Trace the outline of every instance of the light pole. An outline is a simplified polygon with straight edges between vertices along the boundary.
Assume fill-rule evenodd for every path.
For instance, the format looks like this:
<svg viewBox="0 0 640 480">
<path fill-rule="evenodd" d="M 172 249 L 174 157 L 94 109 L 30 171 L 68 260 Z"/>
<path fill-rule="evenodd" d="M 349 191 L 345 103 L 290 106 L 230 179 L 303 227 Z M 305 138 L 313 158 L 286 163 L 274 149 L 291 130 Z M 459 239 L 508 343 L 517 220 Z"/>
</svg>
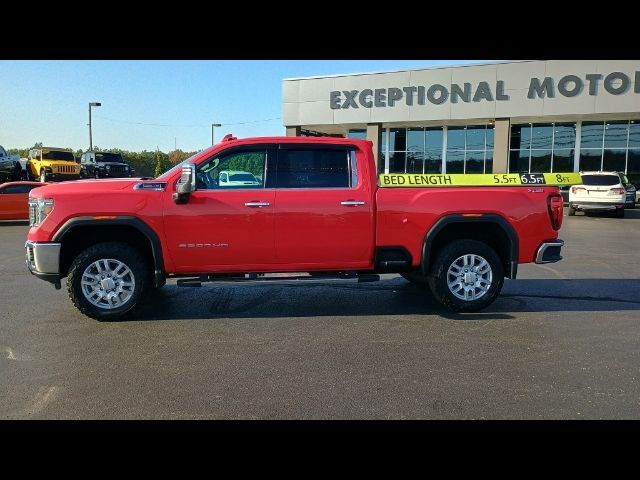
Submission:
<svg viewBox="0 0 640 480">
<path fill-rule="evenodd" d="M 97 102 L 90 102 L 89 105 L 89 125 L 90 145 L 90 149 L 88 150 L 92 151 L 93 150 L 92 143 L 92 130 L 91 111 L 91 107 L 97 107 L 101 106 L 101 103 Z"/>
<path fill-rule="evenodd" d="M 216 127 L 220 127 L 223 125 L 219 124 L 212 124 L 212 147 L 215 143 L 214 142 L 214 128 Z"/>
</svg>

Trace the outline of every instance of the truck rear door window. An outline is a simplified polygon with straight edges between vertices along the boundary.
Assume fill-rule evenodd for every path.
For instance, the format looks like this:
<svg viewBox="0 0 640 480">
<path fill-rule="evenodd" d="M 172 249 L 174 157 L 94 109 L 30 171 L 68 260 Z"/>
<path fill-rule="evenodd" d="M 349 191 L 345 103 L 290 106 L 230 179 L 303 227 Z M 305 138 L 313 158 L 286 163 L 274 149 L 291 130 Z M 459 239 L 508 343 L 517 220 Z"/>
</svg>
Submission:
<svg viewBox="0 0 640 480">
<path fill-rule="evenodd" d="M 317 188 L 350 188 L 352 179 L 356 177 L 351 172 L 350 163 L 351 153 L 347 150 L 315 149 L 311 148 L 291 149 L 290 148 L 278 150 L 276 188 L 298 188 L 302 189 Z"/>
</svg>

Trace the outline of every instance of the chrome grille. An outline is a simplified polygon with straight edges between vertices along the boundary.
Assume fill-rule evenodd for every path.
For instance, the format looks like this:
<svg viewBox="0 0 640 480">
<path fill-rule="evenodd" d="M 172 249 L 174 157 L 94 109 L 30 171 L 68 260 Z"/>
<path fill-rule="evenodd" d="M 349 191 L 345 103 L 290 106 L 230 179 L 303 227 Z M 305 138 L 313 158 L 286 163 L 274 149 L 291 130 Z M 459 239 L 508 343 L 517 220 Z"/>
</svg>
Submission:
<svg viewBox="0 0 640 480">
<path fill-rule="evenodd" d="M 76 167 L 74 166 L 60 165 L 56 165 L 57 173 L 76 173 Z"/>
</svg>

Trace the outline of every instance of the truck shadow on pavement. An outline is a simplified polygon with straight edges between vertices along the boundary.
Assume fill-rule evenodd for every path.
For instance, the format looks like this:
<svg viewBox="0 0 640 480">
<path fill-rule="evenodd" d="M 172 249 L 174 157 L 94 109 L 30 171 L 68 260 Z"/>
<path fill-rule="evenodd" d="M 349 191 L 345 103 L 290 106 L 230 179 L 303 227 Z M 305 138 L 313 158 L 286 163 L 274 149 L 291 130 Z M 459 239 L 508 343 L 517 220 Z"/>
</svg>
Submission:
<svg viewBox="0 0 640 480">
<path fill-rule="evenodd" d="M 502 293 L 494 303 L 484 311 L 471 314 L 455 314 L 437 304 L 428 290 L 397 277 L 375 283 L 335 285 L 278 286 L 274 285 L 214 287 L 205 285 L 199 288 L 181 288 L 171 284 L 151 294 L 145 303 L 138 308 L 128 321 L 207 319 L 234 319 L 345 316 L 415 315 L 434 315 L 453 320 L 505 320 L 516 319 L 519 312 L 615 311 L 640 310 L 640 279 L 529 279 L 506 281 Z"/>
</svg>

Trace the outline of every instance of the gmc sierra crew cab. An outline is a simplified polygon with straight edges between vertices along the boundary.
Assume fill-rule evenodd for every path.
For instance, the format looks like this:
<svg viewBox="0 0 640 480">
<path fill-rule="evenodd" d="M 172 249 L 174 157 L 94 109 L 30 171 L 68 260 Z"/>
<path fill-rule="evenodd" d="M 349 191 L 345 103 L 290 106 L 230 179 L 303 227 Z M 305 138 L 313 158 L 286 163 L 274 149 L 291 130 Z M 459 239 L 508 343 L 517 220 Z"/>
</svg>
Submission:
<svg viewBox="0 0 640 480">
<path fill-rule="evenodd" d="M 371 142 L 364 140 L 312 137 L 277 137 L 238 139 L 227 134 L 222 142 L 189 158 L 155 179 L 88 180 L 43 186 L 30 192 L 30 227 L 26 244 L 26 262 L 30 272 L 60 288 L 64 277 L 70 299 L 82 313 L 99 320 L 118 319 L 133 310 L 149 289 L 162 287 L 168 278 L 176 278 L 179 286 L 199 286 L 203 282 L 323 282 L 330 278 L 348 281 L 375 281 L 381 273 L 395 272 L 430 290 L 437 301 L 454 311 L 473 312 L 489 306 L 500 292 L 505 278 L 515 279 L 519 264 L 558 262 L 563 241 L 557 238 L 562 221 L 563 201 L 556 185 L 515 185 L 452 187 L 447 184 L 425 187 L 379 186 Z M 228 182 L 232 171 L 252 176 L 252 182 Z"/>
</svg>

